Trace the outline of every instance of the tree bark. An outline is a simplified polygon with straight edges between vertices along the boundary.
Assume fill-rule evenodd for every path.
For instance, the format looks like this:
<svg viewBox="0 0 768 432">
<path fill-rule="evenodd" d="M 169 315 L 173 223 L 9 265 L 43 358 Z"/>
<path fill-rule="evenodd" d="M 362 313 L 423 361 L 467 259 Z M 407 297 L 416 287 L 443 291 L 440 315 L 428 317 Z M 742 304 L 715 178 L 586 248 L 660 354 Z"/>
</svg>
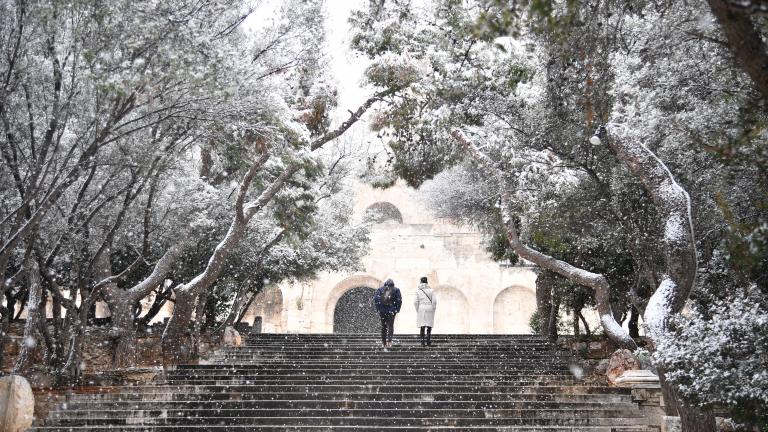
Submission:
<svg viewBox="0 0 768 432">
<path fill-rule="evenodd" d="M 697 271 L 697 257 L 689 194 L 676 181 L 668 167 L 649 149 L 643 144 L 624 137 L 621 129 L 609 124 L 608 128 L 609 134 L 608 145 L 616 155 L 640 181 L 650 196 L 659 213 L 664 229 L 663 244 L 665 252 L 665 273 L 661 278 L 661 282 L 647 304 L 644 317 L 652 339 L 657 340 L 669 337 L 668 320 L 683 309 L 693 287 Z M 712 413 L 707 410 L 703 411 L 687 404 L 678 396 L 671 385 L 664 379 L 664 370 L 659 370 L 666 402 L 676 409 L 681 418 L 683 431 L 714 432 L 716 427 Z"/>
<path fill-rule="evenodd" d="M 559 335 L 558 328 L 559 317 L 560 309 L 560 302 L 555 295 L 553 296 L 552 305 L 548 319 L 547 337 L 552 341 L 556 341 Z"/>
<path fill-rule="evenodd" d="M 551 285 L 546 274 L 546 270 L 540 270 L 536 280 L 536 289 L 537 309 L 539 316 L 539 326 L 538 333 L 543 336 L 548 334 L 550 316 L 552 307 L 551 297 Z"/>
<path fill-rule="evenodd" d="M 21 374 L 27 371 L 34 361 L 34 353 L 37 346 L 41 341 L 39 333 L 40 322 L 44 317 L 45 311 L 40 310 L 42 302 L 42 286 L 36 261 L 32 259 L 31 254 L 25 260 L 29 290 L 29 299 L 27 303 L 27 318 L 24 331 L 22 348 L 13 369 L 13 374 Z"/>
<path fill-rule="evenodd" d="M 579 321 L 578 314 L 575 308 L 574 308 L 572 312 L 573 312 L 573 326 L 574 338 L 577 340 L 581 339 Z"/>
<path fill-rule="evenodd" d="M 458 130 L 454 130 L 451 135 L 467 149 L 474 159 L 492 175 L 498 179 L 500 187 L 502 218 L 510 244 L 517 255 L 536 264 L 541 267 L 562 275 L 571 281 L 593 289 L 602 326 L 607 336 L 620 347 L 635 350 L 637 345 L 627 332 L 616 322 L 610 303 L 610 286 L 604 274 L 595 273 L 579 268 L 533 249 L 526 245 L 520 240 L 511 210 L 511 196 L 504 183 L 503 174 L 486 155 L 481 152 L 466 136 Z"/>
<path fill-rule="evenodd" d="M 591 330 L 588 323 L 587 322 L 580 309 L 577 311 L 578 317 L 581 321 L 583 325 L 585 330 L 585 334 L 586 338 L 592 337 L 591 336 Z"/>
<path fill-rule="evenodd" d="M 763 97 L 768 99 L 768 54 L 767 47 L 760 32 L 751 18 L 747 10 L 737 10 L 729 6 L 727 0 L 708 0 L 710 8 L 717 19 L 727 39 L 729 47 L 737 62 L 748 75 Z"/>
<path fill-rule="evenodd" d="M 682 310 L 694 285 L 697 268 L 697 260 L 691 211 L 691 204 L 689 195 L 675 180 L 670 170 L 656 155 L 643 145 L 624 138 L 618 128 L 610 125 L 608 129 L 611 135 L 607 141 L 611 149 L 640 181 L 657 208 L 664 228 L 663 244 L 665 252 L 665 273 L 661 278 L 661 282 L 646 306 L 645 319 L 652 337 L 656 338 L 663 337 L 667 331 L 667 321 L 671 315 Z"/>
<path fill-rule="evenodd" d="M 216 328 L 216 332 L 223 331 L 226 327 L 234 325 L 236 319 L 240 316 L 240 312 L 242 308 L 246 303 L 248 299 L 247 295 L 248 291 L 245 289 L 240 289 L 237 293 L 234 301 L 227 316 L 223 322 Z"/>
<path fill-rule="evenodd" d="M 172 245 L 155 265 L 151 274 L 139 283 L 129 289 L 124 290 L 119 288 L 116 284 L 108 284 L 102 288 L 102 298 L 109 306 L 111 317 L 110 337 L 113 345 L 112 355 L 113 359 L 112 364 L 113 368 L 123 368 L 135 365 L 137 344 L 136 331 L 134 324 L 134 308 L 138 302 L 164 281 L 165 277 L 183 250 L 183 246 L 180 242 Z"/>
<path fill-rule="evenodd" d="M 171 314 L 162 336 L 162 343 L 163 361 L 164 367 L 169 367 L 175 364 L 189 362 L 194 358 L 194 354 L 189 327 L 194 310 L 195 302 L 195 297 L 191 290 L 186 290 L 180 289 L 184 286 L 180 286 L 175 289 L 175 297 L 173 313 Z"/>
<path fill-rule="evenodd" d="M 215 282 L 224 266 L 226 259 L 237 246 L 244 233 L 246 227 L 249 220 L 274 197 L 283 186 L 299 169 L 299 165 L 289 165 L 274 182 L 262 192 L 258 198 L 248 205 L 244 203 L 245 196 L 252 180 L 260 168 L 270 156 L 265 153 L 249 170 L 240 185 L 235 208 L 235 214 L 225 238 L 216 246 L 205 270 L 188 283 L 177 287 L 175 291 L 176 295 L 174 312 L 168 322 L 162 338 L 164 365 L 170 365 L 178 361 L 189 362 L 194 355 L 195 349 L 190 344 L 189 327 L 197 298 Z"/>
<path fill-rule="evenodd" d="M 631 306 L 630 317 L 628 325 L 629 329 L 630 336 L 634 338 L 639 338 L 639 326 L 638 328 L 639 315 L 638 311 L 635 306 Z"/>
</svg>

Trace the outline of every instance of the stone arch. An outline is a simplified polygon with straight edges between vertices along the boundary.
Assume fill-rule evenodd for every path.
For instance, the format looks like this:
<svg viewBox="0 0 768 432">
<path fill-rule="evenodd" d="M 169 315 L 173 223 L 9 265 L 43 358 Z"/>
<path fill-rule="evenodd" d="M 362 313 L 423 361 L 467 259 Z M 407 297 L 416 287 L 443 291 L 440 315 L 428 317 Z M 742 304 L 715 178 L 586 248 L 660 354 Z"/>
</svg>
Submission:
<svg viewBox="0 0 768 432">
<path fill-rule="evenodd" d="M 373 303 L 373 297 L 377 288 L 361 286 L 348 290 L 339 298 L 334 309 L 333 333 L 377 333 L 380 328 L 380 319 Z"/>
<path fill-rule="evenodd" d="M 403 220 L 402 214 L 396 206 L 388 202 L 383 201 L 374 203 L 367 207 L 364 213 L 363 220 L 366 222 L 377 224 L 383 223 L 402 224 Z"/>
<path fill-rule="evenodd" d="M 467 334 L 470 330 L 470 310 L 469 303 L 465 294 L 458 289 L 448 285 L 439 285 L 434 289 L 437 299 L 437 307 L 435 317 L 435 325 L 433 329 L 433 333 L 444 334 Z"/>
<path fill-rule="evenodd" d="M 257 294 L 243 320 L 253 324 L 257 317 L 261 317 L 261 331 L 264 333 L 279 333 L 285 331 L 285 326 L 283 310 L 284 308 L 284 301 L 281 289 L 275 285 L 269 285 Z"/>
<path fill-rule="evenodd" d="M 341 297 L 348 291 L 360 287 L 366 287 L 376 289 L 382 285 L 382 281 L 369 275 L 354 275 L 344 279 L 333 287 L 328 296 L 325 304 L 324 323 L 323 327 L 320 331 L 329 333 L 333 331 L 334 316 L 336 305 Z"/>
<path fill-rule="evenodd" d="M 519 286 L 511 286 L 499 292 L 494 301 L 493 308 L 493 330 L 495 334 L 531 334 L 529 323 L 532 314 L 536 311 L 536 296 L 534 291 L 530 288 Z"/>
</svg>

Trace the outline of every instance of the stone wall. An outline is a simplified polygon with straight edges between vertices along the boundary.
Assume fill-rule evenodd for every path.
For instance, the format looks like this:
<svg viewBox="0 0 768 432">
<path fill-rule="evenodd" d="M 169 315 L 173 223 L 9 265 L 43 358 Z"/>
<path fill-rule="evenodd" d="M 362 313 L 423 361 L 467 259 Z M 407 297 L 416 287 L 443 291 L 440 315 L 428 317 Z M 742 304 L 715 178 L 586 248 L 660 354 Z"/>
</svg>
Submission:
<svg viewBox="0 0 768 432">
<path fill-rule="evenodd" d="M 419 200 L 416 191 L 399 182 L 393 187 L 382 190 L 357 183 L 354 207 L 355 217 L 359 221 L 370 219 L 379 222 L 371 225 L 370 253 L 363 259 L 363 270 L 353 273 L 334 272 L 321 274 L 312 282 L 279 285 L 279 294 L 266 292 L 257 299 L 245 319 L 251 323 L 256 316 L 262 317 L 263 332 L 330 333 L 334 331 L 334 313 L 337 302 L 347 291 L 359 287 L 378 288 L 387 278 L 392 278 L 402 291 L 404 304 L 395 324 L 395 333 L 414 333 L 418 331 L 413 301 L 420 277 L 427 276 L 438 297 L 434 333 L 530 333 L 528 322 L 535 309 L 535 273 L 531 268 L 522 266 L 505 266 L 491 260 L 486 249 L 483 234 L 470 227 L 456 225 L 433 217 Z"/>
</svg>

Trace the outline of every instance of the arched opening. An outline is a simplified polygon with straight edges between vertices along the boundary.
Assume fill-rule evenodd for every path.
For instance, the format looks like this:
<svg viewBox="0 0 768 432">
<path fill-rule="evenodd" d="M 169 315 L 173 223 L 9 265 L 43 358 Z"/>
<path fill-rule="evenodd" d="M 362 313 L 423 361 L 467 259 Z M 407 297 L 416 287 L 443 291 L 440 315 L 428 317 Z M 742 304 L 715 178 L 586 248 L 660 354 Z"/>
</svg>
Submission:
<svg viewBox="0 0 768 432">
<path fill-rule="evenodd" d="M 530 334 L 531 330 L 529 324 L 530 319 L 536 308 L 536 301 L 535 294 L 532 290 L 522 287 L 514 286 L 505 289 L 498 294 L 494 302 L 493 311 L 493 319 L 494 333 L 499 334 Z"/>
<path fill-rule="evenodd" d="M 363 286 L 350 289 L 341 296 L 337 302 L 334 310 L 333 327 L 333 333 L 377 333 L 380 328 L 379 317 L 373 304 L 373 297 L 375 293 L 375 289 Z"/>
<path fill-rule="evenodd" d="M 450 286 L 438 286 L 435 290 L 437 301 L 437 307 L 435 315 L 435 325 L 433 329 L 433 333 L 442 334 L 465 334 L 469 333 L 469 304 L 466 297 L 462 292 L 455 288 Z"/>
<path fill-rule="evenodd" d="M 367 223 L 380 224 L 384 223 L 401 224 L 403 223 L 402 215 L 399 209 L 394 205 L 388 202 L 376 202 L 367 208 L 363 217 L 363 221 Z"/>
</svg>

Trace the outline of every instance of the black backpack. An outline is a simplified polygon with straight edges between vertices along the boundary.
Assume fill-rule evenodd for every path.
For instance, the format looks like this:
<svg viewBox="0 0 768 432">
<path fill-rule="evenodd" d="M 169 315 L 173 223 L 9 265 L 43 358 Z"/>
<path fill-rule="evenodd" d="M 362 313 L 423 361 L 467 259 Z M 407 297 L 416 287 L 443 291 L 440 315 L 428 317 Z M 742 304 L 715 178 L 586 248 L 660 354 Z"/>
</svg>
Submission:
<svg viewBox="0 0 768 432">
<path fill-rule="evenodd" d="M 380 297 L 382 305 L 388 307 L 394 304 L 394 286 L 385 285 L 383 289 Z"/>
</svg>

